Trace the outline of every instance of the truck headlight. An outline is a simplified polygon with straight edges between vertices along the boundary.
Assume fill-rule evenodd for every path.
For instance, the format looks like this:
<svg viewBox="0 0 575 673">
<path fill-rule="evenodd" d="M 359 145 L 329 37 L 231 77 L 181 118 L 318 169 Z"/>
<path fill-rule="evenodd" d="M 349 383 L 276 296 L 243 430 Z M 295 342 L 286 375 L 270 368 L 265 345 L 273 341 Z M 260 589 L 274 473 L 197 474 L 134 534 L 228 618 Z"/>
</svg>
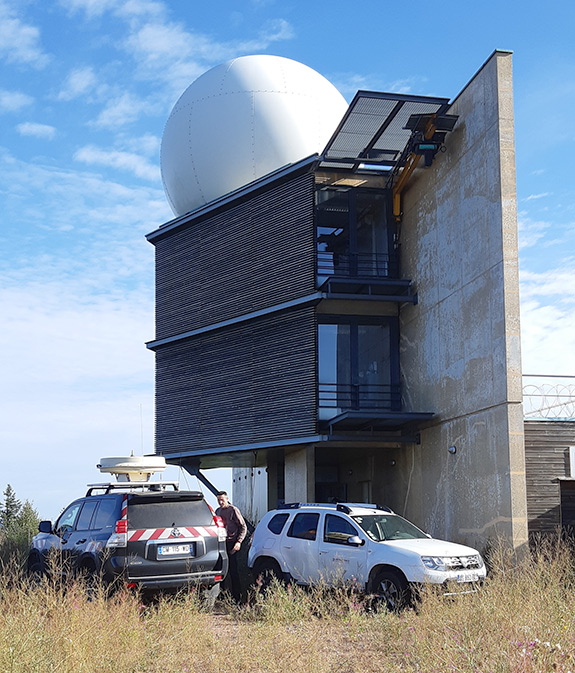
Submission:
<svg viewBox="0 0 575 673">
<path fill-rule="evenodd" d="M 452 557 L 439 557 L 423 556 L 421 558 L 422 562 L 427 568 L 435 570 L 444 571 L 450 570 L 455 564 L 457 560 Z"/>
<path fill-rule="evenodd" d="M 451 557 L 453 556 L 444 557 L 422 556 L 421 558 L 423 565 L 430 569 L 442 571 L 456 570 L 477 569 L 483 568 L 484 563 L 480 554 L 463 557 Z"/>
</svg>

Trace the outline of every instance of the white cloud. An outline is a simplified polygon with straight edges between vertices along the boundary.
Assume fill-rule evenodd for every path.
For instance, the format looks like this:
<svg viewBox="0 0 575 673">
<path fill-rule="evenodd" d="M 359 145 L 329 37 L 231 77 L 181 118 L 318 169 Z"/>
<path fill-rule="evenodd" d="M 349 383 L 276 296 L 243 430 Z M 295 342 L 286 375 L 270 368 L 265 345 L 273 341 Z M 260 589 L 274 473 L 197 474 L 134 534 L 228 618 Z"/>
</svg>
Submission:
<svg viewBox="0 0 575 673">
<path fill-rule="evenodd" d="M 49 59 L 40 46 L 40 30 L 34 26 L 25 23 L 19 19 L 13 7 L 9 6 L 7 2 L 0 0 L 0 57 L 9 63 L 27 64 L 40 68 L 44 67 Z"/>
<path fill-rule="evenodd" d="M 41 236 L 50 236 L 52 232 L 73 230 L 84 233 L 93 247 L 112 245 L 122 236 L 142 242 L 142 235 L 172 217 L 158 178 L 157 184 L 147 187 L 122 184 L 87 171 L 63 169 L 51 166 L 19 161 L 7 153 L 0 151 L 0 186 L 3 196 L 3 214 L 6 222 L 10 222 L 11 226 L 4 228 L 2 233 L 4 239 L 15 231 L 19 247 L 19 255 L 0 257 L 0 268 L 4 265 L 17 266 L 18 260 L 29 241 L 41 240 Z M 86 249 L 85 243 L 79 243 L 82 255 L 74 254 L 63 269 L 58 272 L 67 273 L 75 270 L 75 266 L 93 258 L 94 251 Z M 74 244 L 73 237 L 61 241 L 51 240 L 49 248 L 59 249 L 63 243 Z M 109 258 L 109 253 L 102 253 L 105 261 Z M 110 270 L 110 277 L 119 272 Z M 7 254 L 6 242 L 3 248 Z M 146 254 L 150 252 L 146 244 Z"/>
<path fill-rule="evenodd" d="M 0 112 L 14 112 L 32 104 L 35 100 L 30 96 L 21 92 L 0 89 Z"/>
<path fill-rule="evenodd" d="M 59 100 L 69 101 L 79 97 L 83 96 L 95 87 L 97 80 L 96 76 L 92 67 L 86 66 L 87 67 L 77 68 L 71 71 L 66 79 L 62 88 L 58 95 Z"/>
<path fill-rule="evenodd" d="M 532 247 L 543 239 L 551 226 L 550 222 L 539 220 L 535 221 L 528 217 L 526 212 L 518 212 L 518 245 L 520 250 Z"/>
<path fill-rule="evenodd" d="M 289 22 L 284 19 L 279 18 L 266 22 L 259 34 L 257 39 L 238 43 L 236 48 L 241 52 L 245 53 L 267 48 L 271 44 L 278 41 L 289 40 L 295 38 L 295 31 Z"/>
<path fill-rule="evenodd" d="M 526 199 L 527 201 L 540 199 L 551 195 L 548 191 L 544 193 L 534 194 L 529 195 Z"/>
<path fill-rule="evenodd" d="M 16 491 L 25 492 L 25 482 L 30 478 L 47 487 L 33 494 L 34 501 L 46 516 L 54 517 L 70 498 L 70 489 L 74 484 L 74 495 L 80 495 L 87 481 L 98 481 L 94 467 L 102 455 L 127 455 L 131 450 L 153 452 L 153 355 L 145 348 L 144 341 L 152 336 L 153 306 L 151 294 L 138 291 L 118 295 L 101 286 L 99 295 L 80 279 L 68 282 L 47 279 L 30 269 L 28 281 L 5 289 L 0 298 L 0 310 L 6 318 L 0 338 L 3 412 L 2 444 L 10 455 L 3 464 L 3 473 L 18 474 L 23 488 Z M 25 454 L 28 470 L 9 470 L 10 458 Z M 65 464 L 57 463 L 63 446 L 76 447 L 75 451 L 68 451 Z M 59 477 L 63 471 L 67 474 L 65 484 Z"/>
<path fill-rule="evenodd" d="M 61 0 L 59 4 L 71 13 L 83 11 L 88 18 L 92 18 L 101 16 L 108 11 L 113 10 L 118 3 L 117 0 Z"/>
<path fill-rule="evenodd" d="M 102 165 L 129 172 L 140 178 L 154 181 L 159 179 L 159 170 L 157 162 L 152 163 L 140 155 L 130 152 L 111 150 L 105 150 L 92 146 L 85 146 L 77 151 L 74 155 L 74 159 L 81 162 L 92 165 Z"/>
<path fill-rule="evenodd" d="M 138 67 L 138 73 L 140 77 L 160 82 L 174 92 L 179 94 L 195 79 L 210 67 L 243 54 L 265 51 L 273 42 L 291 39 L 295 34 L 290 23 L 283 19 L 276 19 L 265 24 L 256 39 L 225 42 L 215 40 L 211 37 L 202 33 L 189 31 L 183 24 L 158 20 L 150 21 L 133 27 L 124 45 L 125 50 L 132 55 Z"/>
<path fill-rule="evenodd" d="M 521 320 L 523 371 L 527 374 L 575 375 L 575 347 L 573 349 L 575 329 L 575 259 L 566 259 L 559 267 L 547 269 L 543 274 L 522 270 L 520 275 L 521 291 Z"/>
<path fill-rule="evenodd" d="M 100 128 L 113 129 L 130 124 L 138 120 L 142 115 L 151 114 L 157 109 L 157 105 L 152 104 L 129 93 L 125 93 L 117 97 L 109 99 L 105 107 L 96 120 L 92 124 L 96 127 Z"/>
<path fill-rule="evenodd" d="M 23 136 L 28 136 L 50 140 L 54 138 L 56 133 L 55 127 L 49 125 L 30 122 L 26 122 L 17 125 L 18 132 Z"/>
<path fill-rule="evenodd" d="M 116 15 L 128 18 L 144 16 L 154 16 L 163 14 L 165 11 L 165 3 L 149 0 L 61 0 L 60 4 L 71 13 L 82 12 L 90 19 L 99 17 L 109 11 Z"/>
<path fill-rule="evenodd" d="M 156 166 L 159 162 L 159 155 L 161 140 L 156 136 L 149 133 L 139 137 L 125 138 L 125 144 L 131 151 L 151 157 L 152 157 Z"/>
</svg>

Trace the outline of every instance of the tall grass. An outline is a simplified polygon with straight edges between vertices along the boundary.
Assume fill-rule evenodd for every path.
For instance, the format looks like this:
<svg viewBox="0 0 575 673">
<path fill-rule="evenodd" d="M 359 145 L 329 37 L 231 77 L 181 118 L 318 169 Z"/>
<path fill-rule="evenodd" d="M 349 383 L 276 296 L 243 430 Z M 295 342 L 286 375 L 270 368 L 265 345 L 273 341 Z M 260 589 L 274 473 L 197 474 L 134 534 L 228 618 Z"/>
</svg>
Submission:
<svg viewBox="0 0 575 673">
<path fill-rule="evenodd" d="M 70 672 L 158 673 L 264 671 L 351 673 L 376 671 L 545 673 L 575 671 L 575 560 L 571 548 L 558 543 L 538 546 L 532 556 L 516 562 L 499 546 L 492 551 L 490 576 L 480 593 L 447 599 L 432 591 L 424 591 L 416 608 L 396 614 L 371 610 L 370 603 L 354 590 L 303 589 L 276 585 L 265 595 L 253 593 L 246 605 L 237 607 L 222 601 L 211 614 L 195 591 L 145 604 L 137 595 L 121 590 L 110 597 L 102 588 L 89 591 L 79 583 L 64 586 L 46 581 L 34 586 L 12 569 L 0 578 L 0 669 L 1 673 Z"/>
</svg>

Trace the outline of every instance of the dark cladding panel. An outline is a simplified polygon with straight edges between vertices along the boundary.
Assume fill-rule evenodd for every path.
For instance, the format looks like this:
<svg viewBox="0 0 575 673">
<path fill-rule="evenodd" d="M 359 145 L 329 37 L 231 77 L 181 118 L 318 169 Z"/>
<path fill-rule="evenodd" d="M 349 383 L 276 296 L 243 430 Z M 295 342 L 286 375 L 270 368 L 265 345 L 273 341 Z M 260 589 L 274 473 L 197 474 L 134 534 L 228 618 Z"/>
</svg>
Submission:
<svg viewBox="0 0 575 673">
<path fill-rule="evenodd" d="M 305 296 L 315 291 L 313 210 L 313 174 L 304 174 L 225 210 L 175 229 L 156 241 L 156 339 L 172 336 Z"/>
<path fill-rule="evenodd" d="M 164 454 L 295 438 L 314 434 L 316 426 L 315 411 L 316 406 L 315 333 L 313 308 L 306 307 L 219 330 L 160 347 L 156 352 L 156 451 Z"/>
<path fill-rule="evenodd" d="M 555 533 L 561 522 L 560 495 L 560 487 L 558 480 L 575 476 L 570 474 L 569 457 L 569 447 L 575 445 L 575 423 L 571 421 L 545 421 L 527 420 L 525 424 L 525 450 L 528 522 L 529 533 Z"/>
</svg>

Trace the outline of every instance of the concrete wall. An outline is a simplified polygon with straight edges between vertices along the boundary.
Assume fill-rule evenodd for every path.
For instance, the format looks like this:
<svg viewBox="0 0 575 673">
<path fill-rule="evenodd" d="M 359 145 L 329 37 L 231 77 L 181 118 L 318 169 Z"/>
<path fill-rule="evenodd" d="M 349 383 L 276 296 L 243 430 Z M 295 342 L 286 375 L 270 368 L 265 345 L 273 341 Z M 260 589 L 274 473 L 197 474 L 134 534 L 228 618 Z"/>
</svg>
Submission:
<svg viewBox="0 0 575 673">
<path fill-rule="evenodd" d="M 454 130 L 446 139 L 447 152 L 438 154 L 432 167 L 417 171 L 404 194 L 401 245 L 402 276 L 414 279 L 420 303 L 402 308 L 400 322 L 402 383 L 407 409 L 437 412 L 439 421 L 421 433 L 421 445 L 408 447 L 398 454 L 396 489 L 398 502 L 403 494 L 405 515 L 434 533 L 480 545 L 489 537 L 505 534 L 517 548 L 527 540 L 527 534 L 520 342 L 512 70 L 512 58 L 509 52 L 495 52 L 453 103 L 451 113 L 461 116 Z M 456 454 L 448 453 L 449 446 L 456 446 Z"/>
</svg>

